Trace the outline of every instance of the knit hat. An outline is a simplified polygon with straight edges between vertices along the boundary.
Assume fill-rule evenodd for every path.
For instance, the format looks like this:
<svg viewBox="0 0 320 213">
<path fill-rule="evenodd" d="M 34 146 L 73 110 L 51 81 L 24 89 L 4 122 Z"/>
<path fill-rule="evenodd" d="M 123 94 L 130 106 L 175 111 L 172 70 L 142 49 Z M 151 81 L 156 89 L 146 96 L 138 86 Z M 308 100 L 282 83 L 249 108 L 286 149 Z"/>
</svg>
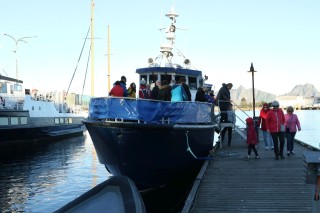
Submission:
<svg viewBox="0 0 320 213">
<path fill-rule="evenodd" d="M 272 107 L 279 107 L 279 102 L 277 101 L 273 101 L 272 103 Z"/>
<path fill-rule="evenodd" d="M 140 85 L 146 85 L 146 82 L 143 78 L 140 82 Z"/>
</svg>

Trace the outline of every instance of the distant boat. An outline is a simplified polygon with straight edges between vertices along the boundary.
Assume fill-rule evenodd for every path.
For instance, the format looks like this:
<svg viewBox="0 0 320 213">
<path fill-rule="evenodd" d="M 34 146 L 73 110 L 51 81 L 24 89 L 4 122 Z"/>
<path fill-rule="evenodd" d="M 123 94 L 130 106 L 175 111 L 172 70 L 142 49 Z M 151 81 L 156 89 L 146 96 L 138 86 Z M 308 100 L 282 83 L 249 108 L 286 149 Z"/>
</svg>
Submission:
<svg viewBox="0 0 320 213">
<path fill-rule="evenodd" d="M 72 110 L 65 104 L 63 94 L 58 94 L 52 93 L 46 94 L 39 94 L 37 90 L 24 89 L 23 85 L 23 81 L 16 79 L 0 75 L 0 147 L 2 151 L 5 149 L 14 149 L 17 145 L 26 144 L 32 142 L 55 140 L 72 136 L 81 135 L 85 129 L 85 127 L 81 121 L 84 116 L 80 114 L 72 113 Z"/>
<path fill-rule="evenodd" d="M 139 190 L 145 190 L 163 186 L 175 181 L 195 178 L 213 146 L 214 130 L 215 126 L 211 121 L 211 113 L 212 105 L 208 103 L 189 101 L 178 101 L 174 102 L 145 99 L 135 99 L 119 97 L 97 97 L 91 99 L 89 106 L 89 116 L 83 121 L 93 141 L 100 163 L 104 164 L 107 170 L 114 175 L 125 175 L 132 179 Z M 173 9 L 166 15 L 172 22 L 166 30 L 167 43 L 161 46 L 160 55 L 154 59 L 150 58 L 148 67 L 135 70 L 139 75 L 139 81 L 143 79 L 149 84 L 154 85 L 157 80 L 174 80 L 178 81 L 181 77 L 185 78 L 194 98 L 198 87 L 202 87 L 207 77 L 203 77 L 200 70 L 191 69 L 190 62 L 179 50 L 177 54 L 173 53 L 175 40 L 176 22 L 177 15 Z M 173 55 L 182 57 L 182 65 L 173 61 Z"/>
<path fill-rule="evenodd" d="M 53 213 L 63 213 L 67 212 L 72 213 L 81 213 L 85 212 L 92 213 L 101 213 L 105 212 L 126 213 L 130 212 L 135 213 L 144 213 L 146 212 L 143 200 L 138 191 L 134 183 L 130 178 L 123 176 L 111 176 L 109 179 L 101 183 L 69 203 L 62 207 Z"/>
</svg>

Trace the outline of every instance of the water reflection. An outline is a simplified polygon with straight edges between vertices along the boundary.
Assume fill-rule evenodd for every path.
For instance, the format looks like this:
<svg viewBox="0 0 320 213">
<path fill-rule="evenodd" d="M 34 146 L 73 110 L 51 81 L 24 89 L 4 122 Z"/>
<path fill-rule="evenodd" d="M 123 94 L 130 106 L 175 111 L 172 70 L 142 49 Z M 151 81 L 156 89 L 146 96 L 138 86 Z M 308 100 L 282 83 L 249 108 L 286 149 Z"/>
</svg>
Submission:
<svg viewBox="0 0 320 213">
<path fill-rule="evenodd" d="M 83 136 L 74 138 L 49 144 L 39 144 L 27 147 L 22 151 L 11 153 L 5 157 L 1 157 L 0 162 L 0 202 L 1 212 L 14 212 L 18 211 L 29 212 L 51 212 L 61 207 L 75 198 L 108 178 L 110 175 L 103 166 L 98 162 L 95 151 L 90 138 L 87 133 Z"/>
</svg>

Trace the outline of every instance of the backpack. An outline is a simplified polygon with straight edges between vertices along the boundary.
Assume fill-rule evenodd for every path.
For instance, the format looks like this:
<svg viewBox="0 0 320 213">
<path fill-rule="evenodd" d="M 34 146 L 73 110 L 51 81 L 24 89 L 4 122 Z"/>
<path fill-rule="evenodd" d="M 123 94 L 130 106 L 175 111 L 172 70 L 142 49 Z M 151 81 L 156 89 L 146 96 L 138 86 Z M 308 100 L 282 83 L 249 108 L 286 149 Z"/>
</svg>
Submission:
<svg viewBox="0 0 320 213">
<path fill-rule="evenodd" d="M 175 102 L 178 101 L 188 101 L 188 96 L 185 90 L 182 85 L 174 85 L 171 90 L 171 101 Z"/>
</svg>

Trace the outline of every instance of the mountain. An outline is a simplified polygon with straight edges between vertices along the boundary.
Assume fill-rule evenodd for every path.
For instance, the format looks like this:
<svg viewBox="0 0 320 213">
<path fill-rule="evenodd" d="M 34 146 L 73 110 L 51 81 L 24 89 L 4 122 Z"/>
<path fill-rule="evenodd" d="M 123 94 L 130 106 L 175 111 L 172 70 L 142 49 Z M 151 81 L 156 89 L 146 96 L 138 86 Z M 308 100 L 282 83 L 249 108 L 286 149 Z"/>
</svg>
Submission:
<svg viewBox="0 0 320 213">
<path fill-rule="evenodd" d="M 289 92 L 282 95 L 280 96 L 293 96 L 314 97 L 320 97 L 320 92 L 311 84 L 306 84 L 302 85 L 297 85 Z M 232 101 L 233 100 L 236 104 L 241 104 L 241 102 L 251 103 L 253 102 L 252 89 L 247 89 L 242 86 L 240 86 L 236 89 L 232 89 L 230 92 Z M 277 96 L 273 94 L 265 92 L 255 89 L 255 101 L 256 103 L 263 102 L 271 102 L 276 99 Z"/>
<path fill-rule="evenodd" d="M 231 89 L 230 94 L 231 94 L 231 98 L 236 104 L 240 104 L 242 102 L 252 103 L 253 101 L 253 96 L 252 89 L 247 89 L 242 86 L 240 86 L 236 89 Z M 256 103 L 261 102 L 271 102 L 276 99 L 276 95 L 265 92 L 255 89 L 255 101 Z"/>
<path fill-rule="evenodd" d="M 303 85 L 297 85 L 293 88 L 291 92 L 285 94 L 282 96 L 295 96 L 312 97 L 320 97 L 320 92 L 311 84 L 305 84 Z"/>
</svg>

